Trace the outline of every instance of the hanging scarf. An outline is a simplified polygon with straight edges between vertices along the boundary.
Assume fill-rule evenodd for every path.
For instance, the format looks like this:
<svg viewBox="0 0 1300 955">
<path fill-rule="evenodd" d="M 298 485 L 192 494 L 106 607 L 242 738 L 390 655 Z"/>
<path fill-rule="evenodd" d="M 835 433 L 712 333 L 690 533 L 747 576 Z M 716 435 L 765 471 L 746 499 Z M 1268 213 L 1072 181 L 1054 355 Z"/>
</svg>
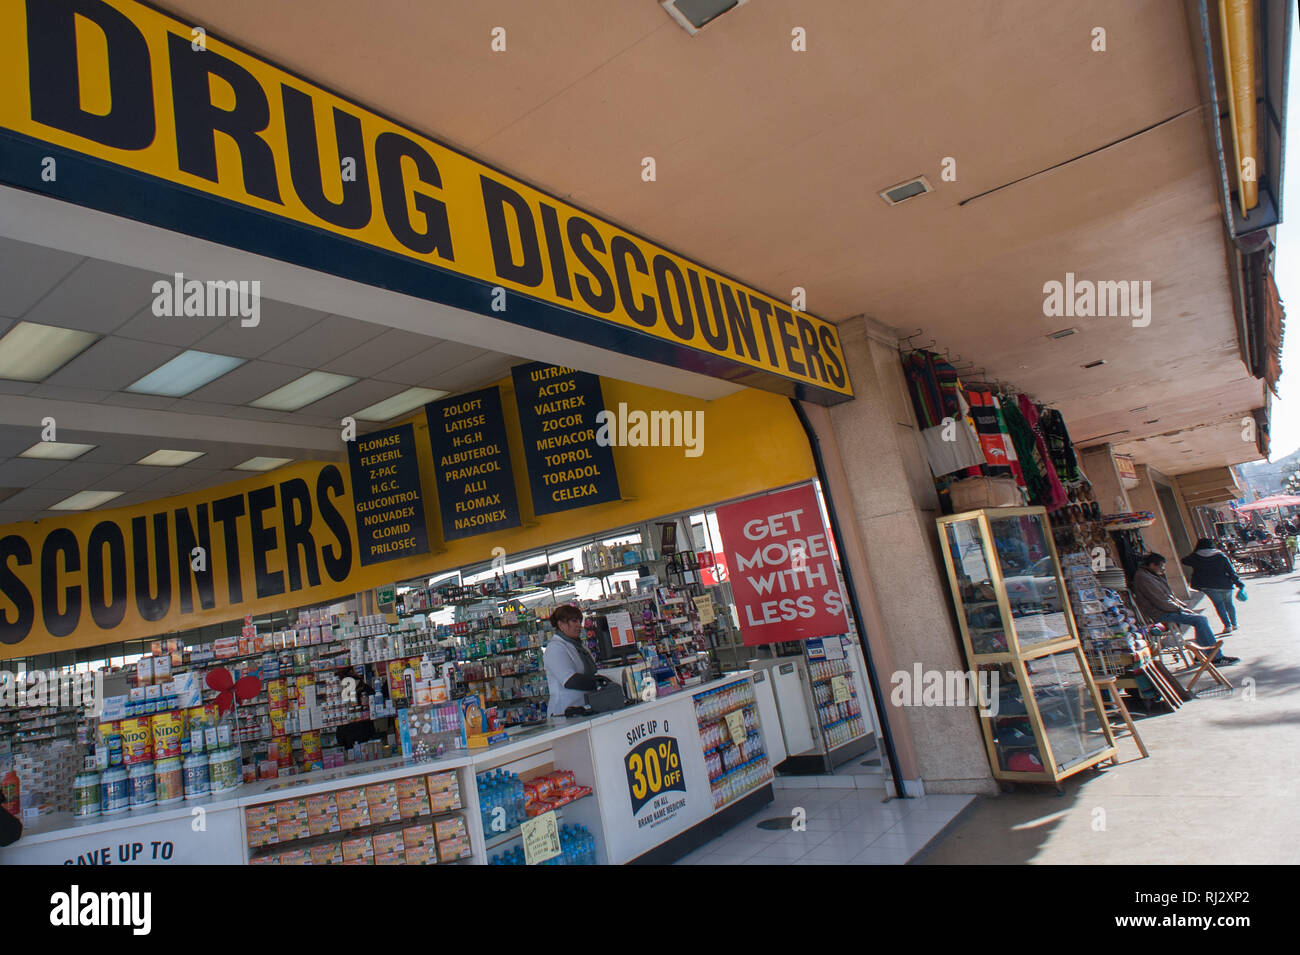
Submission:
<svg viewBox="0 0 1300 955">
<path fill-rule="evenodd" d="M 939 425 L 944 417 L 942 396 L 929 353 L 917 351 L 908 355 L 903 364 L 909 392 L 918 426 L 923 429 Z"/>
<path fill-rule="evenodd" d="M 1052 463 L 1046 441 L 1039 426 L 1038 414 L 1035 405 L 1023 394 L 1018 397 L 1020 410 L 1034 437 L 1034 448 L 1035 462 L 1044 476 L 1045 484 L 1043 496 L 1037 502 L 1051 512 L 1068 504 L 1068 495 L 1059 478 Z"/>
<path fill-rule="evenodd" d="M 1040 419 L 1040 427 L 1047 444 L 1051 460 L 1060 480 L 1066 483 L 1075 483 L 1081 480 L 1076 458 L 1063 416 L 1058 410 L 1048 408 L 1043 410 Z"/>
<path fill-rule="evenodd" d="M 1010 436 L 1003 411 L 1003 403 L 995 396 L 990 396 L 997 417 L 1001 440 L 1007 456 L 1008 463 L 1019 486 L 1023 488 L 1027 487 L 1025 478 L 1014 443 Z"/>
<path fill-rule="evenodd" d="M 974 421 L 985 460 L 983 471 L 986 476 L 995 477 L 1011 476 L 1013 472 L 1009 462 L 1006 448 L 1003 442 L 997 412 L 992 395 L 978 391 L 966 392 L 970 407 L 970 414 Z"/>
</svg>

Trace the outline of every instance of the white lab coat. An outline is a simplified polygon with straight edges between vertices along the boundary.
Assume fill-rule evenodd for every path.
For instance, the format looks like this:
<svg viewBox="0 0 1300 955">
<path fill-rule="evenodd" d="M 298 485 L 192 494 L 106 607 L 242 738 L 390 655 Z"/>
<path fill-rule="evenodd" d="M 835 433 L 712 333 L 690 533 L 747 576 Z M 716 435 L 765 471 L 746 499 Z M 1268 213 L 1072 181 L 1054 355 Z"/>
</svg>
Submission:
<svg viewBox="0 0 1300 955">
<path fill-rule="evenodd" d="M 575 674 L 583 673 L 585 669 L 581 653 L 573 644 L 557 633 L 551 637 L 544 650 L 543 658 L 547 676 L 549 692 L 548 717 L 563 717 L 567 707 L 585 705 L 585 691 L 564 688 L 564 684 Z"/>
</svg>

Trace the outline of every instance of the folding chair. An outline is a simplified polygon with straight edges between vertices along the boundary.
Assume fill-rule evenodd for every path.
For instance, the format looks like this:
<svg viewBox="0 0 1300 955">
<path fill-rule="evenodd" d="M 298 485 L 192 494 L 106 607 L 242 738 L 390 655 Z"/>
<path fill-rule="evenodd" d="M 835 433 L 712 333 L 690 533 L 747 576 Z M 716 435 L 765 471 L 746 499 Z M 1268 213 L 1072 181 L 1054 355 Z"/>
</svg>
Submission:
<svg viewBox="0 0 1300 955">
<path fill-rule="evenodd" d="M 1222 686 L 1232 690 L 1233 685 L 1227 678 L 1222 675 L 1212 661 L 1216 658 L 1219 653 L 1223 642 L 1220 638 L 1211 649 L 1195 643 L 1186 644 L 1200 660 L 1200 666 L 1184 688 L 1190 693 L 1195 684 L 1203 673 L 1207 673 L 1210 677 Z"/>
</svg>

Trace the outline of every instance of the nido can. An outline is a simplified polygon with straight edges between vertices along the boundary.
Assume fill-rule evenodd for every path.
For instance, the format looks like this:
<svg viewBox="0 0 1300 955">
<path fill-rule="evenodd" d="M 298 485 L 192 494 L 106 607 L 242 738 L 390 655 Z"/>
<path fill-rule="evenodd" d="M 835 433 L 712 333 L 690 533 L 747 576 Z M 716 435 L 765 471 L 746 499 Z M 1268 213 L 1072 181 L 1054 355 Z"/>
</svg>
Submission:
<svg viewBox="0 0 1300 955">
<path fill-rule="evenodd" d="M 209 759 L 207 754 L 192 754 L 184 760 L 184 795 L 186 799 L 199 798 L 208 794 L 210 790 Z"/>
<path fill-rule="evenodd" d="M 74 781 L 74 815 L 79 817 L 99 815 L 101 811 L 101 777 L 99 772 L 85 772 L 77 775 Z"/>
<path fill-rule="evenodd" d="M 158 805 L 172 803 L 184 798 L 184 779 L 181 759 L 177 757 L 170 757 L 155 761 L 156 797 Z"/>
<path fill-rule="evenodd" d="M 226 792 L 237 788 L 241 783 L 240 760 L 240 752 L 234 748 L 220 749 L 209 756 L 209 766 L 210 788 L 213 793 Z"/>
<path fill-rule="evenodd" d="M 155 715 L 151 719 L 151 728 L 153 736 L 154 759 L 162 759 L 179 756 L 181 752 L 181 744 L 184 727 L 183 713 L 177 709 Z"/>
<path fill-rule="evenodd" d="M 104 815 L 108 815 L 122 812 L 128 809 L 130 804 L 130 791 L 128 775 L 126 769 L 121 767 L 112 767 L 103 774 L 101 782 L 101 810 Z"/>
<path fill-rule="evenodd" d="M 149 762 L 153 760 L 153 741 L 151 721 L 147 716 L 121 720 L 123 762 L 128 766 Z"/>
<path fill-rule="evenodd" d="M 130 809 L 135 810 L 151 807 L 156 804 L 155 768 L 153 762 L 133 764 L 129 770 L 130 796 Z"/>
</svg>

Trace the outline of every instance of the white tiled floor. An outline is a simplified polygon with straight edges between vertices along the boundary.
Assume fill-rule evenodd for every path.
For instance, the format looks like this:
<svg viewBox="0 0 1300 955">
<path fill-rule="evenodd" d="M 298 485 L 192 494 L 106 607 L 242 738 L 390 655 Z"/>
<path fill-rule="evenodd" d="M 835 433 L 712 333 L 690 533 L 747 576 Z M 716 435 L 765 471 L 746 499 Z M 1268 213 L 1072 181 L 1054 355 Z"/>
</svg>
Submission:
<svg viewBox="0 0 1300 955">
<path fill-rule="evenodd" d="M 974 798 L 967 795 L 932 795 L 921 798 L 886 801 L 883 789 L 816 787 L 776 789 L 776 800 L 723 835 L 678 861 L 678 865 L 766 865 L 903 864 L 909 860 Z M 805 831 L 758 829 L 757 822 L 780 817 L 796 820 L 796 808 L 805 810 Z"/>
</svg>

